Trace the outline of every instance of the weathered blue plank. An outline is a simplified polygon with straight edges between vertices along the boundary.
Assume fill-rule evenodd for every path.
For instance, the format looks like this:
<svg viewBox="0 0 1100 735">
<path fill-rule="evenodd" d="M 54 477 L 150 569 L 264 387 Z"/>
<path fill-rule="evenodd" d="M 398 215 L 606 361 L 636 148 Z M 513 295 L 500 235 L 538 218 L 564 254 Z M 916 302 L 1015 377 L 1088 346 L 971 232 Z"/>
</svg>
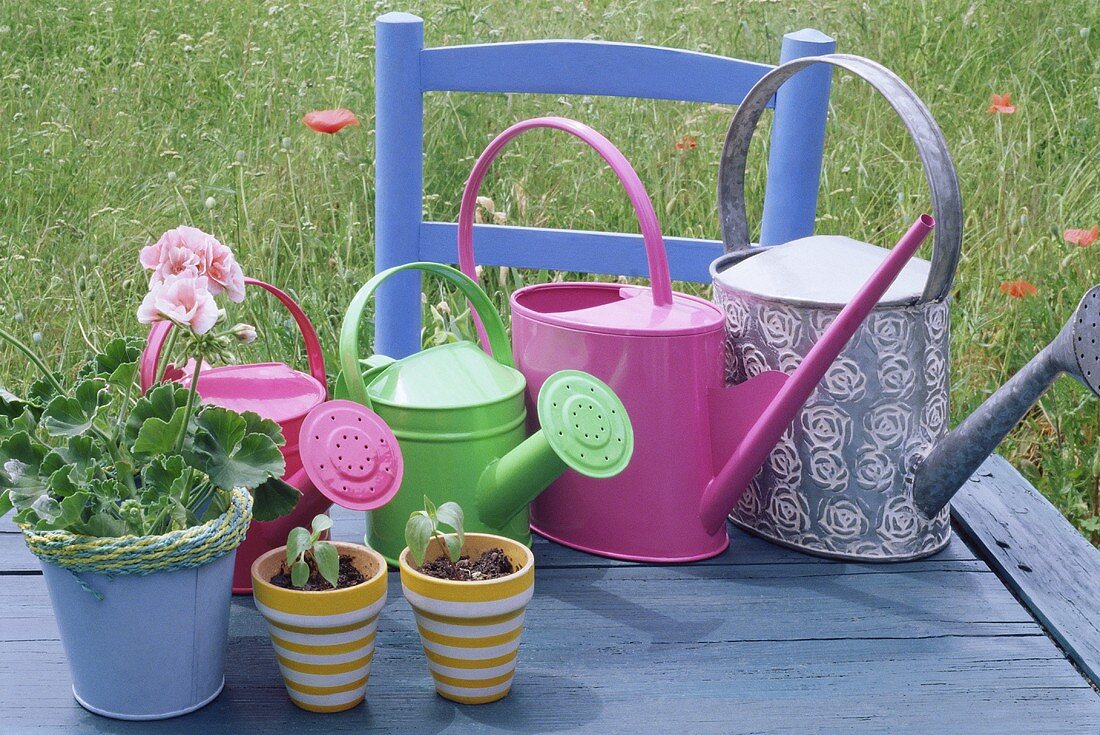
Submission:
<svg viewBox="0 0 1100 735">
<path fill-rule="evenodd" d="M 633 276 L 648 276 L 644 245 L 640 235 L 634 234 L 489 225 L 474 225 L 474 250 L 478 263 L 489 265 L 507 265 L 515 267 Z M 667 252 L 672 279 L 683 281 L 710 283 L 709 264 L 722 253 L 722 242 L 684 238 L 666 237 L 664 241 Z M 420 226 L 421 259 L 449 263 L 457 262 L 457 224 L 426 221 Z"/>
<path fill-rule="evenodd" d="M 421 88 L 425 91 L 573 94 L 673 100 L 736 105 L 772 66 L 709 54 L 637 44 L 576 40 L 543 40 L 429 48 L 420 53 Z"/>
<path fill-rule="evenodd" d="M 975 477 L 963 487 L 952 501 L 953 518 L 965 531 L 1005 582 L 1024 602 L 1079 667 L 1100 687 L 1100 552 L 1073 528 L 1065 518 L 1003 458 L 996 455 L 984 464 Z"/>
</svg>

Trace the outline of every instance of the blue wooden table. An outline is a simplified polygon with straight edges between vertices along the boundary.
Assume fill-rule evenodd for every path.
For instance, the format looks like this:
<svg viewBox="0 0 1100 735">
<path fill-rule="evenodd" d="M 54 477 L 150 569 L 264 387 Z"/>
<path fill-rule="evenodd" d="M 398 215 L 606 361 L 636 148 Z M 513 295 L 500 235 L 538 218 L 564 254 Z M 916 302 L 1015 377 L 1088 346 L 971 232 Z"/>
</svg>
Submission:
<svg viewBox="0 0 1100 735">
<path fill-rule="evenodd" d="M 956 537 L 944 552 L 923 561 L 889 565 L 855 564 L 817 559 L 773 546 L 731 528 L 732 548 L 717 558 L 691 565 L 665 566 L 620 562 L 589 556 L 540 540 L 536 543 L 537 575 L 514 690 L 500 703 L 478 707 L 455 705 L 434 695 L 413 622 L 394 572 L 365 704 L 339 715 L 315 715 L 295 709 L 286 695 L 263 624 L 250 598 L 234 598 L 226 690 L 213 704 L 190 716 L 156 723 L 118 723 L 84 712 L 72 699 L 67 668 L 42 576 L 9 521 L 0 536 L 0 732 L 76 732 L 243 733 L 257 732 L 458 733 L 478 732 L 697 733 L 1100 733 L 1100 699 L 1085 672 L 1097 672 L 1100 613 L 1100 556 L 1005 461 L 993 457 L 963 492 L 956 507 Z M 338 511 L 336 536 L 361 540 L 362 515 Z"/>
</svg>

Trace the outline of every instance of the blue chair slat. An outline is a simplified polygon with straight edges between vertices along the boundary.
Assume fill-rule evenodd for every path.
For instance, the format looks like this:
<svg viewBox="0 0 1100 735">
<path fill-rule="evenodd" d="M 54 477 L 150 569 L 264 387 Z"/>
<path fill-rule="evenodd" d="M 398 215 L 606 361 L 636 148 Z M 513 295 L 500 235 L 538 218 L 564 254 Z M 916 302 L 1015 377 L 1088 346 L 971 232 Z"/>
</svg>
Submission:
<svg viewBox="0 0 1100 735">
<path fill-rule="evenodd" d="M 738 105 L 749 90 L 773 66 L 708 54 L 636 44 L 572 40 L 553 40 L 444 47 L 425 49 L 421 55 L 421 83 L 423 91 L 568 94 L 644 98 Z"/>
<path fill-rule="evenodd" d="M 456 263 L 455 224 L 423 222 L 423 93 L 436 91 L 580 94 L 730 104 L 738 104 L 751 86 L 773 66 L 701 53 L 641 45 L 592 41 L 536 41 L 432 48 L 423 47 L 423 20 L 406 12 L 382 15 L 376 22 L 376 271 L 417 260 Z M 804 71 L 777 94 L 761 236 L 762 244 L 773 244 L 813 234 L 830 80 L 829 69 Z M 481 263 L 630 276 L 645 275 L 644 254 L 638 235 L 509 227 L 478 227 L 477 252 Z M 385 283 L 376 296 L 375 351 L 398 358 L 419 350 L 421 339 L 420 275 L 409 271 Z M 709 263 L 722 249 L 718 242 L 665 237 L 671 273 L 676 280 L 706 282 Z M 784 36 L 780 61 L 834 52 L 836 42 L 822 33 L 808 29 Z"/>
<path fill-rule="evenodd" d="M 478 263 L 485 265 L 506 265 L 523 268 L 547 269 L 611 275 L 644 276 L 648 274 L 646 255 L 641 236 L 635 234 L 541 228 L 477 225 L 473 231 Z M 664 237 L 672 278 L 679 281 L 709 282 L 708 265 L 722 253 L 722 242 L 688 238 Z M 449 262 L 454 261 L 457 224 L 426 221 L 421 227 L 420 257 L 425 260 Z"/>
</svg>

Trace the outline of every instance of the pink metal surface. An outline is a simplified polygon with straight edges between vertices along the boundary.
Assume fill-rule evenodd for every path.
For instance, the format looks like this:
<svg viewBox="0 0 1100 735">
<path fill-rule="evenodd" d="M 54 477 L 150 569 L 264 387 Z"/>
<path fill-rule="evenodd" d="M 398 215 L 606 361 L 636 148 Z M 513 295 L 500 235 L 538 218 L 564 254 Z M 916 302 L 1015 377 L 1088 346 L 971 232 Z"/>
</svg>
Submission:
<svg viewBox="0 0 1100 735">
<path fill-rule="evenodd" d="M 310 412 L 301 426 L 301 443 L 304 468 L 311 481 L 328 499 L 346 508 L 363 511 L 373 510 L 387 503 L 399 490 L 403 473 L 403 462 L 397 440 L 390 428 L 375 412 L 360 404 L 345 400 L 332 400 Z"/>
<path fill-rule="evenodd" d="M 306 348 L 309 374 L 295 370 L 282 363 L 265 363 L 210 367 L 204 366 L 200 374 L 198 392 L 203 401 L 237 411 L 251 411 L 280 424 L 285 440 L 281 450 L 287 466 L 283 478 L 303 494 L 291 514 L 272 521 L 251 523 L 245 542 L 237 550 L 233 581 L 233 593 L 246 594 L 251 592 L 250 568 L 253 561 L 267 551 L 285 543 L 287 534 L 296 526 L 308 526 L 313 516 L 326 510 L 332 502 L 318 491 L 305 472 L 299 450 L 299 436 L 302 423 L 310 411 L 327 400 L 326 372 L 319 337 L 305 313 L 291 297 L 276 287 L 256 279 L 246 278 L 245 284 L 263 288 L 274 296 L 287 308 L 300 330 Z M 153 325 L 139 364 L 140 386 L 144 392 L 157 381 L 157 370 L 167 338 L 174 325 L 167 321 Z M 194 370 L 194 361 L 181 367 L 169 366 L 165 373 L 166 378 L 188 385 Z"/>
</svg>

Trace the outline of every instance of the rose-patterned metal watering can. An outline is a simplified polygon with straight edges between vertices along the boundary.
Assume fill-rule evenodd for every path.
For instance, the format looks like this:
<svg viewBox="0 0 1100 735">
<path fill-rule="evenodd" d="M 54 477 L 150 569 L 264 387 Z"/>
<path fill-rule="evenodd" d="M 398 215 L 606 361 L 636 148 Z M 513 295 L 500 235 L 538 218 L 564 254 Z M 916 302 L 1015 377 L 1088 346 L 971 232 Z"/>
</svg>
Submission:
<svg viewBox="0 0 1100 735">
<path fill-rule="evenodd" d="M 528 435 L 524 375 L 515 369 L 503 321 L 484 292 L 470 278 L 450 267 L 435 263 L 410 263 L 379 272 L 361 288 L 350 304 L 341 328 L 340 345 L 341 376 L 336 387 L 337 395 L 373 408 L 393 429 L 405 458 L 405 472 L 400 489 L 390 503 L 370 513 L 367 541 L 394 565 L 405 545 L 404 530 L 410 513 L 422 508 L 425 494 L 437 504 L 454 500 L 467 509 L 465 531 L 497 533 L 530 545 L 528 504 L 554 479 L 567 470 L 596 479 L 616 476 L 629 462 L 634 446 L 632 426 L 626 410 L 609 387 L 589 374 L 565 369 L 545 378 L 534 402 L 542 429 Z M 414 268 L 449 280 L 472 304 L 493 351 L 491 357 L 468 340 L 437 346 L 396 361 L 379 354 L 360 361 L 357 330 L 364 308 L 379 285 L 398 272 Z"/>
<path fill-rule="evenodd" d="M 530 402 L 554 370 L 580 368 L 606 381 L 622 400 L 634 423 L 637 451 L 624 473 L 597 486 L 577 473 L 567 472 L 531 504 L 532 529 L 570 547 L 610 557 L 661 562 L 698 560 L 719 554 L 728 544 L 724 518 L 834 357 L 933 226 L 930 218 L 919 220 L 852 303 L 847 314 L 820 342 L 818 352 L 790 381 L 784 373 L 770 372 L 743 386 L 724 387 L 722 362 L 723 314 L 710 302 L 672 290 L 658 220 L 642 183 L 626 158 L 604 137 L 584 124 L 562 118 L 540 118 L 519 123 L 500 134 L 481 154 L 467 182 L 459 212 L 458 243 L 460 264 L 467 275 L 476 272 L 472 243 L 474 211 L 478 189 L 492 161 L 509 140 L 532 128 L 552 128 L 567 132 L 592 146 L 620 178 L 639 217 L 653 288 L 594 282 L 540 284 L 518 289 L 511 297 L 515 361 L 527 379 Z M 497 356 L 499 349 L 482 341 Z"/>
<path fill-rule="evenodd" d="M 291 513 L 271 521 L 253 521 L 242 545 L 237 549 L 233 580 L 234 594 L 251 593 L 250 567 L 257 557 L 284 544 L 291 529 L 298 526 L 308 527 L 313 516 L 326 510 L 332 501 L 319 490 L 343 496 L 358 489 L 360 482 L 371 480 L 362 489 L 368 505 L 384 503 L 396 490 L 400 477 L 400 453 L 387 428 L 372 413 L 345 401 L 328 401 L 324 358 L 316 332 L 300 306 L 279 288 L 255 279 L 245 278 L 246 285 L 261 287 L 276 297 L 291 314 L 304 338 L 310 374 L 300 372 L 281 362 L 203 367 L 199 376 L 197 389 L 202 401 L 240 412 L 250 411 L 280 424 L 285 442 L 281 448 L 285 463 L 283 480 L 302 493 Z M 356 440 L 356 445 L 369 454 L 382 450 L 387 456 L 388 472 L 356 473 L 354 478 L 345 476 L 351 468 L 324 462 L 327 453 L 343 454 L 335 443 L 342 440 L 331 432 L 338 427 Z M 144 391 L 156 382 L 166 340 L 173 326 L 170 321 L 153 325 L 140 364 L 140 385 Z M 188 383 L 194 368 L 193 361 L 183 367 L 167 366 L 163 377 Z M 326 422 L 323 436 L 320 430 L 307 433 L 318 438 L 300 437 L 303 428 L 321 419 Z M 339 467 L 344 474 L 333 474 L 333 466 Z"/>
<path fill-rule="evenodd" d="M 949 295 L 962 241 L 962 208 L 957 179 L 944 138 L 924 104 L 896 75 L 873 61 L 845 54 L 794 60 L 766 74 L 748 94 L 729 127 L 719 173 L 718 204 L 726 255 L 711 264 L 715 298 L 725 311 L 727 379 L 737 385 L 766 370 L 790 371 L 797 367 L 855 291 L 862 279 L 888 256 L 887 250 L 842 236 L 814 236 L 771 247 L 750 246 L 745 212 L 744 179 L 748 148 L 759 116 L 780 85 L 800 70 L 816 63 L 832 64 L 868 81 L 896 109 L 916 144 L 930 186 L 936 223 L 932 263 L 914 258 L 844 350 L 730 516 L 734 523 L 777 543 L 824 556 L 868 560 L 905 560 L 933 553 L 949 542 L 950 524 L 946 509 L 929 517 L 916 511 L 909 483 L 916 461 L 946 432 L 948 415 Z"/>
</svg>

